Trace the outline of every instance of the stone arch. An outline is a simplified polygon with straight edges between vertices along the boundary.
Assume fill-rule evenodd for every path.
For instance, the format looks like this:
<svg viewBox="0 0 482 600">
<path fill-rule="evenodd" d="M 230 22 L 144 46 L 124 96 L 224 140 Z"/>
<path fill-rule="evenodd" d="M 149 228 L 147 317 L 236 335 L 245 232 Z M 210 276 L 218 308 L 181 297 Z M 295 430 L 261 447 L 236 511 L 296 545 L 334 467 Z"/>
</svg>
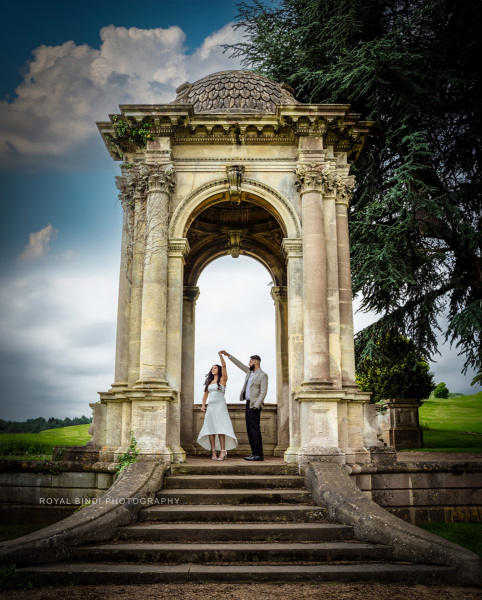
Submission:
<svg viewBox="0 0 482 600">
<path fill-rule="evenodd" d="M 170 222 L 169 233 L 169 238 L 183 238 L 192 222 L 201 211 L 210 206 L 219 202 L 222 196 L 229 191 L 229 178 L 222 178 L 203 184 L 185 197 L 175 209 Z M 300 221 L 292 205 L 284 196 L 266 184 L 247 178 L 243 178 L 240 192 L 251 193 L 250 202 L 256 203 L 256 195 L 264 201 L 263 205 L 267 208 L 280 224 L 287 238 L 301 238 L 302 233 Z"/>
</svg>

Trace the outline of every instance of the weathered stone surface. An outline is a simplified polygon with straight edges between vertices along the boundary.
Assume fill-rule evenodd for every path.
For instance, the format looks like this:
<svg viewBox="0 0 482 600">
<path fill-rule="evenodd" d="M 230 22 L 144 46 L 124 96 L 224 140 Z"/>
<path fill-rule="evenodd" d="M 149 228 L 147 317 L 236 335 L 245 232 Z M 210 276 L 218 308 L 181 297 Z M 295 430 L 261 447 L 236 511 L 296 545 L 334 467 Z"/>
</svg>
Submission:
<svg viewBox="0 0 482 600">
<path fill-rule="evenodd" d="M 55 524 L 31 534 L 0 544 L 0 562 L 14 563 L 18 566 L 40 564 L 69 559 L 72 547 L 90 542 L 98 542 L 111 539 L 117 526 L 130 523 L 137 519 L 138 512 L 149 500 L 153 500 L 156 491 L 162 487 L 162 481 L 166 467 L 157 463 L 135 463 L 128 466 L 122 475 L 97 503 L 86 507 L 79 512 Z"/>
<path fill-rule="evenodd" d="M 174 103 L 179 104 L 193 104 L 194 111 L 198 113 L 230 112 L 235 113 L 275 113 L 276 104 L 300 104 L 292 95 L 292 89 L 283 84 L 279 84 L 265 77 L 249 71 L 222 71 L 203 78 L 192 84 L 186 83 L 177 89 L 178 94 Z"/>
<path fill-rule="evenodd" d="M 393 545 L 395 560 L 453 566 L 457 568 L 457 578 L 459 583 L 469 585 L 482 585 L 482 560 L 475 554 L 457 545 L 422 530 L 393 516 L 367 497 L 351 480 L 347 469 L 332 463 L 311 463 L 303 470 L 308 489 L 312 491 L 314 501 L 327 510 L 329 520 L 348 524 L 353 527 L 356 538 L 363 541 Z"/>
</svg>

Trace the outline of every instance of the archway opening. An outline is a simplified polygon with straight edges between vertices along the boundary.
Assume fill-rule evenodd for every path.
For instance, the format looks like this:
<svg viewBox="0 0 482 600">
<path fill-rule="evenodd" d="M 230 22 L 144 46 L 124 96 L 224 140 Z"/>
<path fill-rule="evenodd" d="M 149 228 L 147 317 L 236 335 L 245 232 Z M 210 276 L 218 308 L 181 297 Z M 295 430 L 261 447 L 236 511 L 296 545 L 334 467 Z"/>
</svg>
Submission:
<svg viewBox="0 0 482 600">
<path fill-rule="evenodd" d="M 273 303 L 270 293 L 272 279 L 267 269 L 257 262 L 241 255 L 236 261 L 229 257 L 222 257 L 209 264 L 203 271 L 198 281 L 200 294 L 196 307 L 194 404 L 199 404 L 202 398 L 204 377 L 213 364 L 219 363 L 217 351 L 225 349 L 244 363 L 248 363 L 250 355 L 257 354 L 261 356 L 263 370 L 268 374 L 270 381 L 266 403 L 276 403 L 276 359 L 275 314 Z M 228 359 L 227 364 L 229 380 L 226 390 L 227 403 L 239 404 L 239 394 L 244 382 L 245 374 Z"/>
</svg>

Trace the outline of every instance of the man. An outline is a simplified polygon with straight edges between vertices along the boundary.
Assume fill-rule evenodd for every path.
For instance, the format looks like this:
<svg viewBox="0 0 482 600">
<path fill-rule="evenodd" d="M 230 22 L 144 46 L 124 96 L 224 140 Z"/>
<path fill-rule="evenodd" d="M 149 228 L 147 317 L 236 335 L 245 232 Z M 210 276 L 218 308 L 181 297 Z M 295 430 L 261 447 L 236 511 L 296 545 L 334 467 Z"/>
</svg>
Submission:
<svg viewBox="0 0 482 600">
<path fill-rule="evenodd" d="M 246 401 L 246 427 L 252 455 L 244 459 L 248 461 L 263 461 L 264 457 L 262 443 L 262 437 L 260 427 L 260 415 L 267 392 L 268 386 L 268 376 L 260 367 L 261 358 L 257 355 L 250 356 L 249 365 L 248 367 L 230 354 L 223 350 L 222 353 L 226 356 L 238 367 L 246 373 L 245 381 L 240 394 L 240 401 Z"/>
</svg>

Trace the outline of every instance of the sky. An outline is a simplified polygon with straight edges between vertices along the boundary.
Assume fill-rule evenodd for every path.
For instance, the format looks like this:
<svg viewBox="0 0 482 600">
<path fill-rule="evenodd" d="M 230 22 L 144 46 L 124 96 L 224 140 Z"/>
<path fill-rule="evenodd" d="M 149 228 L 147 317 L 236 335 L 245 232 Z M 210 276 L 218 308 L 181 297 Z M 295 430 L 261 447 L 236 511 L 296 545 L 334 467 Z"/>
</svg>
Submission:
<svg viewBox="0 0 482 600">
<path fill-rule="evenodd" d="M 109 156 L 94 123 L 115 112 L 120 103 L 157 103 L 173 101 L 176 87 L 220 70 L 240 68 L 240 62 L 223 52 L 221 45 L 241 39 L 242 32 L 231 29 L 237 12 L 235 0 L 155 0 L 1 1 L 0 39 L 0 164 L 2 215 L 0 226 L 0 375 L 3 385 L 0 403 L 0 418 L 11 420 L 52 416 L 60 418 L 90 415 L 89 403 L 97 401 L 97 391 L 106 391 L 113 381 L 117 298 L 122 212 L 114 185 L 120 168 Z M 246 362 L 252 353 L 260 354 L 270 378 L 269 401 L 275 401 L 274 308 L 270 293 L 270 274 L 254 259 L 227 257 L 210 264 L 198 280 L 201 291 L 196 314 L 196 381 L 201 399 L 204 375 L 217 358 L 217 350 L 224 349 Z M 444 380 L 452 392 L 473 393 L 470 374 L 461 376 L 462 360 L 445 345 L 432 367 L 437 382 Z M 236 401 L 243 375 L 232 364 L 229 371 L 228 401 Z M 356 330 L 372 321 L 374 315 L 355 314 Z M 241 297 L 238 289 L 251 290 Z"/>
</svg>

